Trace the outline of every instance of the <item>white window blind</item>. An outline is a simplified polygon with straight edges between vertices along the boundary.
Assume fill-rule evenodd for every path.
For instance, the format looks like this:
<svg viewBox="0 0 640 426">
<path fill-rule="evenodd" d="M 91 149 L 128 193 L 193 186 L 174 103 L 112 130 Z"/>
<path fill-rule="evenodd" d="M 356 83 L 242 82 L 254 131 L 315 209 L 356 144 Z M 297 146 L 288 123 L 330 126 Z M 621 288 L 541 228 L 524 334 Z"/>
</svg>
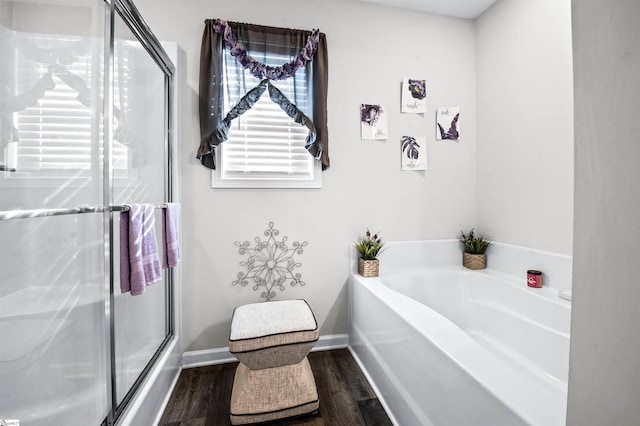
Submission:
<svg viewBox="0 0 640 426">
<path fill-rule="evenodd" d="M 275 103 L 269 97 L 267 89 L 252 108 L 232 122 L 228 140 L 219 145 L 217 155 L 218 168 L 213 171 L 213 187 L 238 187 L 257 188 L 298 187 L 319 188 L 321 184 L 321 165 L 305 148 L 308 131 L 306 127 L 295 122 Z M 295 77 L 275 82 L 279 90 L 304 113 L 311 118 L 311 86 L 304 73 L 301 69 Z M 225 75 L 226 93 L 239 93 L 241 85 L 239 79 L 233 75 Z M 292 58 L 270 54 L 267 58 L 268 63 L 282 64 L 287 62 Z M 230 96 L 226 96 L 225 113 L 232 107 Z M 255 86 L 260 81 L 255 80 Z"/>
</svg>

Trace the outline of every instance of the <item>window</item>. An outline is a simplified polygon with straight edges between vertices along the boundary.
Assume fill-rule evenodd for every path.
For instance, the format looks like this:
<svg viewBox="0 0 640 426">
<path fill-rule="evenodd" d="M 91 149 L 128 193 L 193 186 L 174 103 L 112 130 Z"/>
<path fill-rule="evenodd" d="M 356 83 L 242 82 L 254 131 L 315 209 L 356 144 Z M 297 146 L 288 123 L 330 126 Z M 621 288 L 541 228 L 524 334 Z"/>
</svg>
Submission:
<svg viewBox="0 0 640 426">
<path fill-rule="evenodd" d="M 308 129 L 292 120 L 269 96 L 267 90 L 251 109 L 232 122 L 228 140 L 218 146 L 217 150 L 218 166 L 213 172 L 212 184 L 213 188 L 321 188 L 321 164 L 305 148 Z M 301 69 L 294 78 L 272 82 L 288 99 L 297 99 L 296 106 L 308 116 L 312 116 L 310 79 Z M 224 73 L 225 95 L 225 111 L 229 110 L 237 100 L 229 94 L 241 92 L 243 73 Z M 291 57 L 270 53 L 267 62 L 280 65 L 289 61 Z M 256 85 L 260 81 L 252 77 Z"/>
<path fill-rule="evenodd" d="M 279 106 L 271 100 L 266 90 L 259 101 L 248 111 L 233 121 L 229 133 L 229 139 L 218 146 L 219 167 L 213 172 L 213 187 L 250 188 L 262 187 L 273 188 L 298 188 L 302 187 L 317 188 L 321 187 L 321 172 L 320 161 L 313 158 L 305 148 L 308 129 L 292 120 Z M 298 99 L 296 106 L 308 116 L 311 116 L 311 92 L 306 74 L 302 71 L 294 78 L 283 80 L 273 83 L 289 99 Z M 237 93 L 241 84 L 237 73 L 228 73 L 223 80 L 228 93 Z M 291 58 L 281 55 L 269 54 L 270 63 L 287 63 Z M 232 96 L 225 94 L 225 112 L 233 106 Z"/>
<path fill-rule="evenodd" d="M 217 19 L 206 19 L 203 37 L 200 64 L 200 145 L 197 156 L 203 166 L 212 169 L 212 187 L 217 188 L 321 188 L 321 172 L 329 167 L 326 102 L 327 86 L 327 69 L 326 36 L 317 30 L 307 31 L 228 22 Z"/>
</svg>

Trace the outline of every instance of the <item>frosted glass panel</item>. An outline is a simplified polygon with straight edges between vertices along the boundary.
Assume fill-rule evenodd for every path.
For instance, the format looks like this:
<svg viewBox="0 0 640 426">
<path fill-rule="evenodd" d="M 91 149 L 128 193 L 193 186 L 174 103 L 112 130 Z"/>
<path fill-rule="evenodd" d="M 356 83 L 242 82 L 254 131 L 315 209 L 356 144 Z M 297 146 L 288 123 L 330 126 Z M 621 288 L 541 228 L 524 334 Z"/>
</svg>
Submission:
<svg viewBox="0 0 640 426">
<path fill-rule="evenodd" d="M 105 319 L 104 221 L 101 213 L 0 221 L 0 415 L 0 419 L 18 419 L 21 426 L 56 425 L 97 425 L 103 421 L 108 411 L 106 347 L 108 326 Z M 103 1 L 48 1 L 44 3 L 26 1 L 0 1 L 0 172 L 0 210 L 55 208 L 102 204 L 102 126 L 105 5 Z"/>
<path fill-rule="evenodd" d="M 31 1 L 1 1 L 0 6 L 0 156 L 0 166 L 13 172 L 0 171 L 0 187 L 3 191 L 0 203 L 0 210 L 70 207 L 80 205 L 94 205 L 102 202 L 102 180 L 104 47 L 104 3 L 100 1 L 49 1 L 44 4 Z"/>
<path fill-rule="evenodd" d="M 104 304 L 105 293 L 103 243 L 103 222 L 101 214 L 85 214 L 43 218 L 0 221 L 0 241 L 13 243 L 4 245 L 0 259 L 0 334 L 2 341 L 0 345 L 0 418 L 21 420 L 21 425 L 91 425 L 101 423 L 107 413 L 106 362 Z"/>
<path fill-rule="evenodd" d="M 114 204 L 143 203 L 161 204 L 165 199 L 165 171 L 166 165 L 164 141 L 165 123 L 164 74 L 126 26 L 120 17 L 116 15 L 114 58 L 115 67 L 114 124 L 114 145 L 127 151 L 119 165 L 120 169 L 114 180 Z M 167 334 L 165 306 L 166 278 L 148 287 L 142 295 L 132 296 L 128 293 L 121 294 L 119 276 L 115 275 L 115 313 L 116 395 L 119 404 L 155 353 Z M 161 234 L 161 210 L 156 210 L 156 235 L 160 252 Z M 115 243 L 115 271 L 119 270 L 119 244 Z M 119 234 L 118 224 L 116 219 L 114 236 L 117 242 Z"/>
</svg>

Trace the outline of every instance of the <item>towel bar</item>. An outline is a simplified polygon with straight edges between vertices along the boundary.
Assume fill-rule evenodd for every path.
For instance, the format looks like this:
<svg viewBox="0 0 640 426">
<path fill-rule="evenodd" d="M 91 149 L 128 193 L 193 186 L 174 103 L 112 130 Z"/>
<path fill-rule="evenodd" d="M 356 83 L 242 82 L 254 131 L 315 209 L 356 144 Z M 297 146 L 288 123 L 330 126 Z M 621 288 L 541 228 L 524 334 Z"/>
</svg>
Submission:
<svg viewBox="0 0 640 426">
<path fill-rule="evenodd" d="M 117 212 L 128 211 L 130 208 L 126 205 L 115 205 L 117 206 L 101 207 L 81 206 L 73 208 L 38 209 L 26 210 L 20 210 L 0 211 L 0 220 L 5 220 L 42 217 L 74 214 L 93 213 L 97 213 L 106 211 Z M 167 208 L 167 203 L 153 205 L 155 209 L 162 209 Z"/>
<path fill-rule="evenodd" d="M 111 206 L 111 211 L 114 212 L 119 212 L 126 211 L 130 210 L 128 205 L 122 205 L 120 206 Z M 155 204 L 154 207 L 156 209 L 163 209 L 167 208 L 167 203 L 162 203 L 164 204 Z"/>
</svg>

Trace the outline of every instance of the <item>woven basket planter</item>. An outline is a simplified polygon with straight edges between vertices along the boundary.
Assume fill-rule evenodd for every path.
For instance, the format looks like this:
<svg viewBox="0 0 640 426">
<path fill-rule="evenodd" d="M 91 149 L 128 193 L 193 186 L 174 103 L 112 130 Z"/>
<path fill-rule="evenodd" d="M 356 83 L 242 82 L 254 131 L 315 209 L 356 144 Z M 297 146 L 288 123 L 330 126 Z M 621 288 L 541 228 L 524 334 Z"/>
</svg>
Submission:
<svg viewBox="0 0 640 426">
<path fill-rule="evenodd" d="M 463 266 L 469 269 L 474 270 L 480 270 L 486 268 L 486 254 L 472 254 L 464 252 L 463 255 Z"/>
<path fill-rule="evenodd" d="M 364 277 L 377 277 L 379 274 L 379 259 L 367 260 L 360 258 L 358 260 L 358 273 Z"/>
</svg>

